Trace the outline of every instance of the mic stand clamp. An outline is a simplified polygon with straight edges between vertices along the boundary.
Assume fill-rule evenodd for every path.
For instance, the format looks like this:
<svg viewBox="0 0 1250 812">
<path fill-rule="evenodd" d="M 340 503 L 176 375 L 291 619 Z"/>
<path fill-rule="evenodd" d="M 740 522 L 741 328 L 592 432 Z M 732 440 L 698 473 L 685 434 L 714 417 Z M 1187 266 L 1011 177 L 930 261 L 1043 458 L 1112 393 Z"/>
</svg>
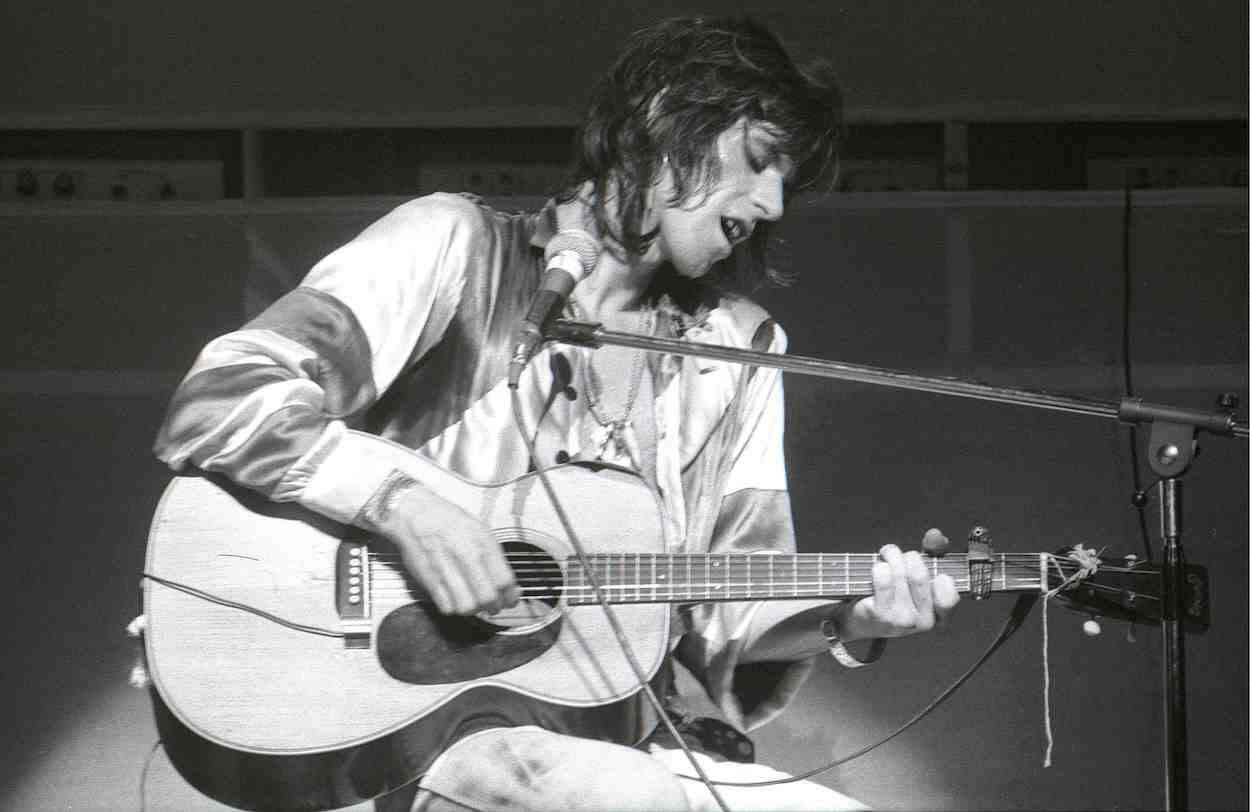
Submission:
<svg viewBox="0 0 1250 812">
<path fill-rule="evenodd" d="M 1161 570 L 1162 627 L 1164 642 L 1165 715 L 1164 719 L 1165 759 L 1165 809 L 1186 810 L 1188 793 L 1186 688 L 1185 683 L 1184 622 L 1186 613 L 1182 603 L 1187 592 L 1184 581 L 1185 562 L 1182 543 L 1182 478 L 1198 455 L 1197 432 L 1203 430 L 1232 436 L 1236 423 L 1234 414 L 1238 401 L 1235 395 L 1220 395 L 1218 412 L 1204 412 L 1142 403 L 1141 399 L 1126 399 L 1121 402 L 1120 420 L 1134 424 L 1149 422 L 1151 427 L 1147 448 L 1147 458 L 1151 468 L 1160 478 L 1159 512 L 1163 559 Z"/>
</svg>

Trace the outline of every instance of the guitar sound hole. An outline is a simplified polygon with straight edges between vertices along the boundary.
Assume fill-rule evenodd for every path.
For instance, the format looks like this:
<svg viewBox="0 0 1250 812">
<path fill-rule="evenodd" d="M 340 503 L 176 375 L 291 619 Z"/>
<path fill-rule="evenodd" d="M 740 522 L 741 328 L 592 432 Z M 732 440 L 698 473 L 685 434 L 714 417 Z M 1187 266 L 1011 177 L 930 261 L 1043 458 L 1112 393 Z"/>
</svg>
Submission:
<svg viewBox="0 0 1250 812">
<path fill-rule="evenodd" d="M 550 623 L 558 617 L 564 580 L 559 562 L 539 546 L 513 538 L 501 543 L 521 591 L 521 598 L 517 605 L 491 615 L 481 614 L 479 619 L 499 629 L 501 634 L 529 633 Z"/>
</svg>

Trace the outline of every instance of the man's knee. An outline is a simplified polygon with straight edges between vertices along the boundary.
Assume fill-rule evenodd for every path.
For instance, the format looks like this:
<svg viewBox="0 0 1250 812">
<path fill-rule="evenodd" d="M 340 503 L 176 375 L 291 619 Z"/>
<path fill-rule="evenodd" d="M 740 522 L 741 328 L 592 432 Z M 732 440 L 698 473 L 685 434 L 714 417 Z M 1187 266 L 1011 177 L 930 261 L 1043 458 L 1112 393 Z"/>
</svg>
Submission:
<svg viewBox="0 0 1250 812">
<path fill-rule="evenodd" d="M 552 809 L 586 812 L 609 809 L 621 812 L 683 812 L 689 807 L 679 779 L 647 754 L 622 746 L 557 734 L 534 727 L 491 731 L 458 743 L 440 758 L 422 784 L 425 789 L 417 799 L 429 806 L 413 806 L 420 812 L 461 812 L 465 809 L 545 812 Z M 425 795 L 441 796 L 426 800 Z"/>
</svg>

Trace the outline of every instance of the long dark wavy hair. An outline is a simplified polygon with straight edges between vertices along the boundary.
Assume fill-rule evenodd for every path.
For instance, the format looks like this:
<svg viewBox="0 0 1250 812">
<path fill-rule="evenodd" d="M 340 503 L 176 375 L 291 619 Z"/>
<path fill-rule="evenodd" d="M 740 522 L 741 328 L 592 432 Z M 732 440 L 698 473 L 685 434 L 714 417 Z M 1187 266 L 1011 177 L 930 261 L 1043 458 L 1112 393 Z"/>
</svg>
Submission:
<svg viewBox="0 0 1250 812">
<path fill-rule="evenodd" d="M 580 131 L 569 182 L 558 199 L 571 201 L 588 181 L 592 185 L 596 225 L 632 259 L 644 253 L 657 234 L 642 232 L 649 189 L 666 157 L 675 175 L 675 192 L 667 205 L 684 205 L 697 195 L 708 193 L 721 175 L 714 144 L 719 135 L 741 120 L 769 124 L 780 133 L 779 149 L 795 163 L 795 178 L 785 186 L 787 199 L 802 190 L 831 188 L 836 175 L 838 149 L 843 130 L 840 91 L 827 62 L 796 63 L 773 32 L 751 18 L 718 18 L 684 17 L 665 20 L 631 35 L 616 62 L 594 89 L 586 119 Z M 753 235 L 718 272 L 740 284 L 786 281 L 787 273 L 769 260 L 770 223 L 760 222 Z M 608 216 L 607 201 L 615 200 L 616 219 Z"/>
</svg>

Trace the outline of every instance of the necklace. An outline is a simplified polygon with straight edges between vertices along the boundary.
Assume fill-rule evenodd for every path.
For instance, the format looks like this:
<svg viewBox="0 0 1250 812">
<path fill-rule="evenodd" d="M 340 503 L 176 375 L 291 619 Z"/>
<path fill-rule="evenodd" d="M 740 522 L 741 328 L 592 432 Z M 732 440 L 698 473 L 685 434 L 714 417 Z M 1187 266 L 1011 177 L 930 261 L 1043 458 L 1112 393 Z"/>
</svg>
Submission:
<svg viewBox="0 0 1250 812">
<path fill-rule="evenodd" d="M 631 416 L 641 383 L 645 356 L 643 350 L 635 350 L 632 356 L 628 378 L 629 386 L 621 413 L 615 417 L 606 413 L 603 408 L 603 383 L 594 367 L 593 362 L 589 360 L 586 366 L 587 384 L 585 388 L 587 405 L 598 426 L 592 433 L 592 444 L 597 447 L 597 459 L 611 461 L 622 458 L 630 460 L 636 465 L 641 461 L 634 459 L 626 440 L 626 428 L 632 424 Z M 650 308 L 644 307 L 639 311 L 638 334 L 651 335 L 654 325 L 654 311 Z"/>
</svg>

